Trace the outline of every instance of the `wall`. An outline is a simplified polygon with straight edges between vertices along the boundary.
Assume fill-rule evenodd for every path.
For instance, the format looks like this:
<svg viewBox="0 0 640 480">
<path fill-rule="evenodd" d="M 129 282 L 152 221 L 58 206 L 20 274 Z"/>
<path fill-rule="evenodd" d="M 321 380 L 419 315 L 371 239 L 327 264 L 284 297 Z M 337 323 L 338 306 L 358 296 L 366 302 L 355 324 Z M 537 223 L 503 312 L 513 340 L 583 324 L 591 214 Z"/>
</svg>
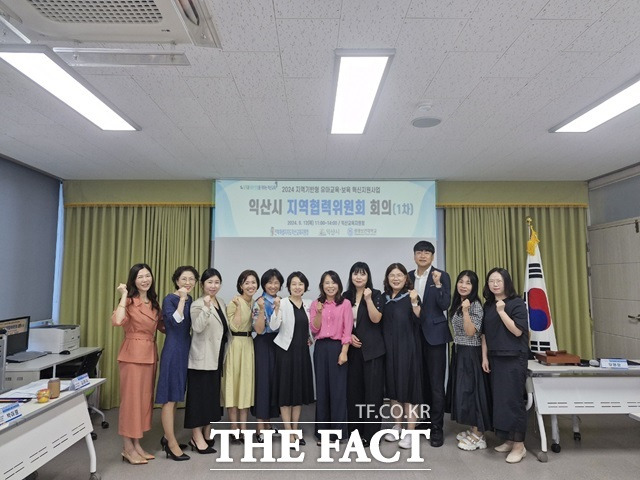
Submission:
<svg viewBox="0 0 640 480">
<path fill-rule="evenodd" d="M 640 317 L 640 291 L 638 284 L 640 277 L 640 168 L 633 167 L 589 182 L 589 209 L 591 223 L 588 234 L 590 250 L 590 275 L 595 354 L 598 357 L 615 357 L 640 358 L 640 320 L 628 317 Z"/>
<path fill-rule="evenodd" d="M 3 282 L 0 291 L 0 318 L 10 318 L 19 316 L 30 315 L 32 320 L 51 319 L 52 312 L 58 208 L 60 181 L 4 159 L 0 157 L 0 262 Z"/>
</svg>

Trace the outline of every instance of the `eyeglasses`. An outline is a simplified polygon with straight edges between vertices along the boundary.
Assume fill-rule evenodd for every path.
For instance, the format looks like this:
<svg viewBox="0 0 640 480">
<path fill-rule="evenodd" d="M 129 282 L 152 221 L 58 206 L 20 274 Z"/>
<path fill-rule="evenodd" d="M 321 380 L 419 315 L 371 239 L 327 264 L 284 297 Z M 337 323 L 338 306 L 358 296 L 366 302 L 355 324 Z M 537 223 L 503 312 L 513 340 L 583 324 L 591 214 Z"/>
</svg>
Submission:
<svg viewBox="0 0 640 480">
<path fill-rule="evenodd" d="M 195 283 L 195 279 L 194 277 L 186 278 L 182 277 L 184 278 L 180 278 L 179 281 L 185 283 Z"/>
</svg>

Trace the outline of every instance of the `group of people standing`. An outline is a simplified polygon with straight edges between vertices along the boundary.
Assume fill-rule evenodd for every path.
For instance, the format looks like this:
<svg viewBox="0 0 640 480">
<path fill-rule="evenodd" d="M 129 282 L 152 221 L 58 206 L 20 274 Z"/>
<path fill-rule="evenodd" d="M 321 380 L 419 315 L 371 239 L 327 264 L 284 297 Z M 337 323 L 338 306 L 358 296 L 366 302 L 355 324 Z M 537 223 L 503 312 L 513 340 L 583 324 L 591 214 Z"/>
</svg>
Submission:
<svg viewBox="0 0 640 480">
<path fill-rule="evenodd" d="M 123 439 L 122 459 L 134 464 L 144 464 L 155 457 L 143 449 L 139 441 L 151 425 L 157 357 L 155 339 L 157 330 L 167 334 L 161 357 L 155 403 L 162 404 L 162 447 L 168 459 L 189 460 L 174 432 L 176 403 L 186 399 L 184 427 L 191 430 L 190 448 L 201 454 L 216 453 L 210 435 L 211 423 L 221 420 L 223 408 L 227 408 L 231 429 L 246 429 L 249 410 L 257 420 L 255 442 L 264 442 L 263 430 L 274 431 L 271 419 L 281 416 L 284 432 L 297 429 L 302 406 L 316 402 L 315 435 L 319 440 L 318 429 L 341 429 L 343 438 L 356 429 L 366 447 L 383 422 L 392 421 L 394 430 L 415 429 L 421 421 L 430 428 L 430 444 L 436 448 L 444 443 L 444 410 L 450 411 L 452 419 L 471 427 L 457 435 L 459 449 L 472 450 L 487 448 L 484 432 L 494 429 L 505 442 L 495 450 L 509 453 L 508 463 L 520 461 L 526 453 L 523 442 L 526 429 L 524 394 L 528 348 L 528 322 L 525 304 L 516 294 L 508 271 L 497 267 L 489 272 L 483 292 L 485 305 L 478 298 L 478 276 L 468 269 L 459 274 L 452 300 L 450 275 L 432 265 L 436 249 L 429 241 L 419 241 L 414 247 L 415 270 L 409 271 L 400 263 L 392 263 L 385 272 L 383 292 L 374 289 L 369 266 L 357 261 L 350 269 L 346 291 L 337 272 L 330 270 L 322 274 L 319 285 L 320 296 L 309 304 L 303 297 L 310 284 L 303 272 L 295 271 L 285 279 L 277 269 L 269 269 L 260 277 L 253 269 L 241 272 L 236 284 L 238 294 L 227 304 L 217 296 L 222 282 L 222 274 L 212 267 L 200 274 L 191 266 L 179 266 L 172 278 L 176 290 L 165 297 L 160 308 L 151 269 L 146 263 L 132 266 L 127 282 L 116 287 L 122 297 L 112 316 L 112 325 L 124 327 L 125 337 L 118 356 L 121 394 L 119 432 Z M 384 438 L 411 449 L 412 435 L 398 436 L 389 433 Z M 453 339 L 454 343 L 448 386 L 445 393 L 448 345 Z M 189 294 L 200 279 L 203 295 L 194 301 Z M 382 413 L 385 398 L 391 399 L 390 419 Z M 278 295 L 285 285 L 289 295 L 283 298 Z M 315 343 L 312 367 L 309 347 Z M 263 293 L 254 300 L 260 286 Z M 448 316 L 454 329 L 452 338 Z"/>
</svg>

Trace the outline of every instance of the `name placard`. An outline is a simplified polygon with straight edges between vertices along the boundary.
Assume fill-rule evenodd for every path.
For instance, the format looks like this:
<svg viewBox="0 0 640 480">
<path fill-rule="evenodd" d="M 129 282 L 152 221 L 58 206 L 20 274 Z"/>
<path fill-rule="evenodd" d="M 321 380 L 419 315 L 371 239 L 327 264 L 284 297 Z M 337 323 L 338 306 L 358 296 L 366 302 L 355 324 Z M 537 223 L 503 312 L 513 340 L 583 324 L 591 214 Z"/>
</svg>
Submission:
<svg viewBox="0 0 640 480">
<path fill-rule="evenodd" d="M 21 416 L 20 408 L 20 404 L 16 402 L 17 403 L 12 403 L 2 407 L 0 411 L 0 425 L 2 425 L 18 418 Z"/>
<path fill-rule="evenodd" d="M 626 359 L 622 359 L 614 358 L 608 359 L 602 358 L 600 361 L 600 368 L 620 369 L 624 370 L 629 368 L 628 364 Z"/>
<path fill-rule="evenodd" d="M 71 383 L 70 390 L 79 390 L 89 385 L 90 383 L 89 376 L 85 373 L 71 380 Z"/>
</svg>

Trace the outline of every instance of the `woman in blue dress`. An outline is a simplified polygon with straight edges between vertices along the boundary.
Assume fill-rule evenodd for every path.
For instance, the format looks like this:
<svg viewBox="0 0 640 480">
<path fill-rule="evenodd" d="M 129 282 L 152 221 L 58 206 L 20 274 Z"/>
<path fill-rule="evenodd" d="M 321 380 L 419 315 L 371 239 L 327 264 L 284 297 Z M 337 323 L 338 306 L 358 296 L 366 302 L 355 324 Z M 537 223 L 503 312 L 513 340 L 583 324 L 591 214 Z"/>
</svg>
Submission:
<svg viewBox="0 0 640 480">
<path fill-rule="evenodd" d="M 184 401 L 188 366 L 188 358 L 191 341 L 190 331 L 191 327 L 190 307 L 193 299 L 189 294 L 200 277 L 197 271 L 193 266 L 182 266 L 177 268 L 172 277 L 176 291 L 163 298 L 162 311 L 166 337 L 161 357 L 159 378 L 156 394 L 156 403 L 162 404 L 162 411 L 161 416 L 164 433 L 161 443 L 167 457 L 177 461 L 188 460 L 190 457 L 184 453 L 175 436 L 174 423 L 176 403 Z"/>
</svg>

